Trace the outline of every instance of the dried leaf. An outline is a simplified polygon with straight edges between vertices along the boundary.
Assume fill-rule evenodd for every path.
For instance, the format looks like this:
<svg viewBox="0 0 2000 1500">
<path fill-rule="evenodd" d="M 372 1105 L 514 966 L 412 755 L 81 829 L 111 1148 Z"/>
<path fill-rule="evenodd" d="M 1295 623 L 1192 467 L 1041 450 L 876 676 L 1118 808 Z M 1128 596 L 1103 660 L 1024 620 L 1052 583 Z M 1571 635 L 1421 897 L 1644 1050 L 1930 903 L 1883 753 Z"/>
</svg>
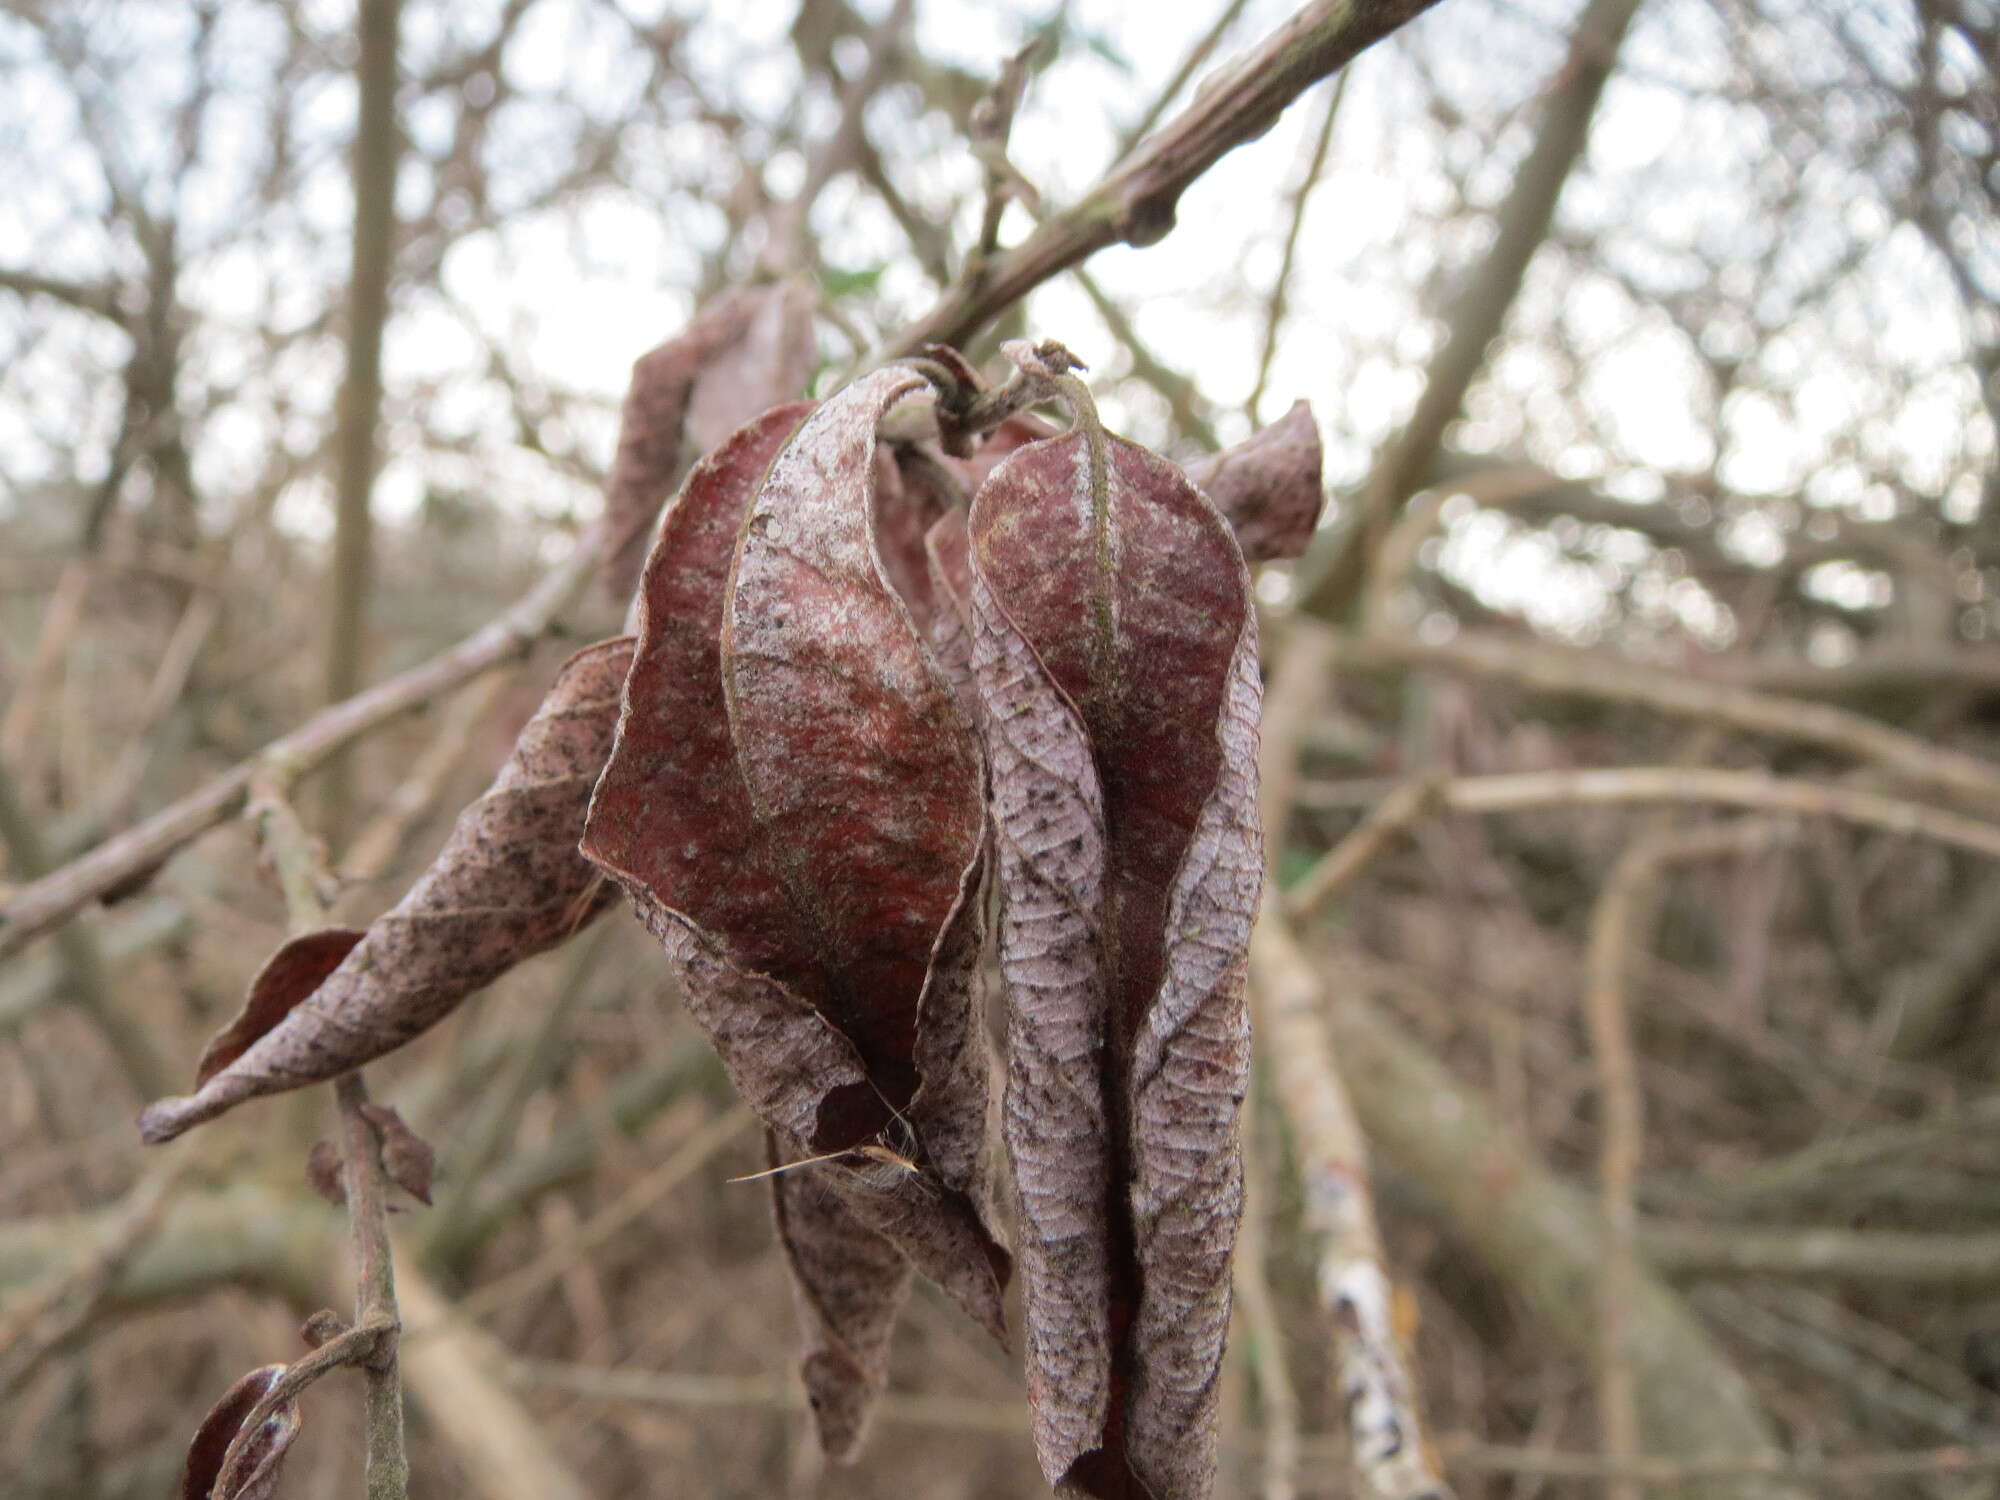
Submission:
<svg viewBox="0 0 2000 1500">
<path fill-rule="evenodd" d="M 253 980 L 240 1014 L 209 1041 L 198 1063 L 196 1077 L 197 1088 L 234 1061 L 320 985 L 336 969 L 364 934 L 361 929 L 335 927 L 304 934 L 285 943 L 273 954 Z"/>
<path fill-rule="evenodd" d="M 316 1194 L 335 1207 L 343 1207 L 346 1202 L 341 1153 L 331 1140 L 322 1139 L 315 1142 L 309 1150 L 306 1165 L 306 1177 L 308 1184 Z"/>
<path fill-rule="evenodd" d="M 641 590 L 640 641 L 614 752 L 592 803 L 584 850 L 620 882 L 683 974 L 689 1005 L 747 1100 L 788 1147 L 842 1158 L 808 1169 L 860 1224 L 888 1240 L 998 1337 L 1008 1258 L 989 1229 L 983 1036 L 974 1005 L 984 859 L 978 745 L 888 576 L 875 538 L 876 423 L 918 380 L 894 369 L 877 373 L 816 409 L 781 408 L 750 424 L 697 467 L 666 517 Z M 908 1154 L 917 1171 L 871 1180 L 854 1149 L 875 1144 Z M 814 1366 L 823 1399 L 831 1367 Z"/>
<path fill-rule="evenodd" d="M 621 638 L 586 648 L 570 657 L 488 792 L 464 812 L 429 869 L 394 908 L 377 919 L 330 975 L 226 1066 L 201 1080 L 194 1095 L 151 1103 L 140 1115 L 140 1134 L 151 1143 L 171 1138 L 245 1100 L 329 1078 L 402 1046 L 516 964 L 561 943 L 602 912 L 614 894 L 575 848 L 592 786 L 608 752 L 632 642 Z"/>
<path fill-rule="evenodd" d="M 274 1490 L 285 1455 L 303 1423 L 297 1401 L 285 1401 L 263 1422 L 249 1449 L 242 1482 L 226 1495 L 213 1494 L 226 1455 L 247 1416 L 287 1371 L 286 1364 L 272 1364 L 254 1369 L 239 1379 L 205 1416 L 190 1444 L 184 1466 L 180 1492 L 181 1500 L 267 1500 Z"/>
<path fill-rule="evenodd" d="M 910 1263 L 893 1243 L 856 1219 L 839 1194 L 809 1167 L 773 1177 L 774 1218 L 792 1275 L 809 1346 L 801 1372 L 823 1451 L 836 1462 L 849 1461 L 858 1450 L 872 1404 L 886 1384 L 890 1339 L 910 1284 Z M 785 1159 L 775 1136 L 769 1145 L 774 1167 Z"/>
<path fill-rule="evenodd" d="M 971 583 L 967 513 L 962 509 L 948 510 L 932 527 L 925 537 L 927 573 L 934 606 L 928 628 L 932 649 L 972 723 L 979 721 L 978 700 L 971 667 L 970 602 Z"/>
<path fill-rule="evenodd" d="M 736 430 L 772 406 L 797 400 L 805 391 L 818 356 L 813 329 L 819 294 L 809 278 L 794 279 L 724 294 L 723 300 L 738 298 L 747 310 L 739 335 L 700 367 L 689 404 L 688 430 L 694 457 L 711 451 Z"/>
<path fill-rule="evenodd" d="M 1281 419 L 1258 430 L 1243 442 L 1188 466 L 1187 476 L 1212 500 L 1234 531 L 1246 561 L 1253 563 L 1301 556 L 1318 523 L 1323 503 L 1321 442 L 1309 404 L 1299 400 Z"/>
<path fill-rule="evenodd" d="M 645 354 L 634 365 L 605 501 L 610 540 L 604 572 L 607 591 L 618 603 L 630 596 L 651 540 L 653 522 L 671 495 L 688 458 L 706 451 L 767 406 L 798 396 L 811 372 L 814 353 L 812 318 L 817 298 L 809 285 L 797 281 L 728 291 L 705 306 L 679 335 Z"/>
<path fill-rule="evenodd" d="M 432 1204 L 431 1189 L 435 1160 L 434 1148 L 407 1124 L 393 1107 L 369 1102 L 360 1105 L 360 1112 L 374 1127 L 380 1142 L 383 1167 L 388 1178 L 427 1206 Z"/>
<path fill-rule="evenodd" d="M 1010 997 L 1009 1078 L 1004 1118 L 1022 1206 L 1030 1395 L 1044 1473 L 1087 1494 L 1193 1500 L 1213 1485 L 1215 1394 L 1228 1317 L 1229 1267 L 1242 1189 L 1236 1122 L 1249 1064 L 1244 958 L 1262 872 L 1253 780 L 1259 688 L 1247 569 L 1222 517 L 1170 462 L 1102 431 L 1080 394 L 1077 429 L 1012 454 L 978 492 L 970 518 L 974 671 L 985 712 L 1002 895 L 1001 959 Z"/>
</svg>

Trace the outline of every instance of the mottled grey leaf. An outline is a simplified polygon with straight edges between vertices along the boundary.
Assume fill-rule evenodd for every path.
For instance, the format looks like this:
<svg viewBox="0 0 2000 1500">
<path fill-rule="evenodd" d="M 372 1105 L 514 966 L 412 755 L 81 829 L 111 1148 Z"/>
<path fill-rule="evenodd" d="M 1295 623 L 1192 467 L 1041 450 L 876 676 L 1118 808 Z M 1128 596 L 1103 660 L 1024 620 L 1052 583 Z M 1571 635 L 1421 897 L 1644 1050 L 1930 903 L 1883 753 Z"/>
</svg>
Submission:
<svg viewBox="0 0 2000 1500">
<path fill-rule="evenodd" d="M 1081 395 L 1077 430 L 1020 448 L 993 472 L 975 499 L 970 520 L 974 673 L 985 713 L 1002 896 L 1001 960 L 1010 998 L 1007 1134 L 1022 1205 L 1031 1393 L 1044 1472 L 1084 1494 L 1197 1500 L 1213 1486 L 1215 1398 L 1230 1301 L 1228 1270 L 1241 1198 L 1237 1119 L 1249 1063 L 1243 963 L 1261 875 L 1254 778 L 1258 681 L 1247 569 L 1222 517 L 1171 463 L 1101 431 Z"/>
<path fill-rule="evenodd" d="M 141 1135 L 149 1142 L 165 1141 L 247 1099 L 330 1078 L 402 1046 L 511 967 L 567 939 L 603 911 L 614 893 L 576 849 L 590 792 L 608 753 L 633 642 L 622 638 L 586 648 L 570 657 L 488 792 L 461 814 L 448 840 L 425 873 L 394 908 L 377 919 L 330 975 L 227 1065 L 203 1080 L 193 1095 L 153 1102 L 140 1115 Z"/>
</svg>

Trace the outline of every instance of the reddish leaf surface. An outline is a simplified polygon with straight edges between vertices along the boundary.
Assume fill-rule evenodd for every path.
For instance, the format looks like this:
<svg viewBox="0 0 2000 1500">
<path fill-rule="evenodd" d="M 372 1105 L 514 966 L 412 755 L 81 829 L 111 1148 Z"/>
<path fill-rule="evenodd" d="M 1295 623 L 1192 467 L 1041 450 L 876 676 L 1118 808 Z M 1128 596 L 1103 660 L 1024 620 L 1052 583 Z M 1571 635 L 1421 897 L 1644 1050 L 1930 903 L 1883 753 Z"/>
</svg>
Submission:
<svg viewBox="0 0 2000 1500">
<path fill-rule="evenodd" d="M 224 1067 L 204 1078 L 191 1096 L 154 1102 L 140 1115 L 141 1134 L 149 1142 L 165 1141 L 245 1100 L 329 1078 L 398 1048 L 515 965 L 567 939 L 605 909 L 613 893 L 576 849 L 591 788 L 608 754 L 632 642 L 621 638 L 586 648 L 570 657 L 488 792 L 464 812 L 430 868 L 393 909 L 376 920 L 331 973 Z"/>
<path fill-rule="evenodd" d="M 251 1370 L 237 1381 L 205 1416 L 190 1444 L 184 1466 L 180 1492 L 181 1500 L 267 1500 L 274 1491 L 285 1454 L 302 1427 L 301 1414 L 296 1400 L 282 1403 L 252 1440 L 241 1481 L 225 1495 L 214 1493 L 226 1456 L 246 1417 L 286 1371 L 287 1365 L 273 1364 Z"/>
<path fill-rule="evenodd" d="M 671 495 L 689 456 L 706 452 L 763 409 L 800 395 L 812 370 L 814 292 L 801 281 L 728 291 L 705 306 L 679 335 L 645 354 L 634 364 L 606 495 L 606 514 L 611 534 L 604 573 L 607 591 L 620 603 L 631 594 L 649 545 L 654 521 Z"/>
<path fill-rule="evenodd" d="M 1217 510 L 1166 460 L 1095 429 L 1094 422 L 1012 454 L 978 492 L 970 518 L 974 672 L 985 711 L 1003 899 L 1001 958 L 1011 1003 L 1006 1130 L 1022 1204 L 1031 1397 L 1044 1472 L 1096 1496 L 1204 1497 L 1213 1483 L 1216 1384 L 1228 1316 L 1228 1270 L 1241 1198 L 1237 1116 L 1248 1073 L 1244 955 L 1262 873 L 1254 774 L 1257 689 L 1254 619 L 1243 558 Z"/>
<path fill-rule="evenodd" d="M 785 407 L 750 423 L 696 468 L 665 520 L 640 592 L 639 645 L 615 748 L 592 803 L 583 849 L 622 884 L 683 975 L 690 1011 L 708 1032 L 739 1089 L 775 1133 L 786 1156 L 850 1153 L 799 1171 L 833 1194 L 856 1225 L 883 1237 L 999 1337 L 1007 1257 L 990 1230 L 984 1149 L 985 1061 L 975 1001 L 983 847 L 977 743 L 887 573 L 876 539 L 877 420 L 917 383 L 907 372 L 883 371 L 814 409 Z M 835 1342 L 851 1351 L 871 1347 L 858 1307 L 885 1330 L 898 1302 L 881 1276 L 830 1286 L 824 1278 L 841 1257 L 815 1249 L 810 1270 L 793 1254 L 809 1302 L 846 1307 Z M 869 1397 L 868 1360 L 832 1358 L 820 1327 L 808 1373 L 830 1446 L 839 1446 Z M 853 1149 L 874 1144 L 906 1152 L 918 1170 L 884 1179 L 864 1171 Z M 818 1246 L 832 1233 L 819 1217 L 796 1234 Z M 842 1252 L 864 1267 L 873 1257 L 865 1238 Z M 790 1184 L 779 1186 L 781 1211 L 800 1216 Z M 850 1364 L 848 1397 L 836 1402 L 831 1385 Z"/>
<path fill-rule="evenodd" d="M 289 940 L 276 951 L 252 981 L 241 1013 L 209 1041 L 197 1065 L 196 1082 L 197 1089 L 234 1061 L 320 985 L 336 969 L 364 934 L 361 928 L 326 928 Z"/>
<path fill-rule="evenodd" d="M 1253 563 L 1301 556 L 1318 523 L 1323 503 L 1321 442 L 1309 404 L 1299 400 L 1280 420 L 1258 430 L 1243 442 L 1187 466 L 1187 477 L 1210 498 L 1234 531 L 1246 561 Z"/>
</svg>

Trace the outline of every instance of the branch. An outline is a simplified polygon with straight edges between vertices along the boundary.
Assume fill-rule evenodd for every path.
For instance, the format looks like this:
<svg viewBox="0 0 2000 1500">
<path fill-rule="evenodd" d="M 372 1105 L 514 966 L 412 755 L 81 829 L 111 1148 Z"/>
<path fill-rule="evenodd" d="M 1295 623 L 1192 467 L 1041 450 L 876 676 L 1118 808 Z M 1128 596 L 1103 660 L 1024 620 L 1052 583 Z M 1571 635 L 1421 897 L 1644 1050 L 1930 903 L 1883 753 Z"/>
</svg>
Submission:
<svg viewBox="0 0 2000 1500">
<path fill-rule="evenodd" d="M 1602 1225 L 1594 1203 L 1551 1175 L 1527 1141 L 1495 1117 L 1418 1043 L 1363 996 L 1350 990 L 1335 1001 L 1322 988 L 1319 1012 L 1328 1028 L 1358 1116 L 1372 1143 L 1434 1196 L 1454 1233 L 1572 1349 L 1587 1354 L 1596 1337 L 1590 1292 L 1603 1256 Z M 1675 1462 L 1782 1464 L 1775 1439 L 1743 1378 L 1716 1349 L 1680 1297 L 1642 1266 L 1629 1305 L 1639 1409 L 1647 1446 Z M 1688 1500 L 1736 1500 L 1796 1494 L 1790 1487 L 1696 1482 L 1688 1488 Z"/>
<path fill-rule="evenodd" d="M 1171 231 L 1180 194 L 1228 152 L 1263 133 L 1301 92 L 1431 6 L 1437 0 L 1314 0 L 1263 42 L 1209 78 L 1186 110 L 1134 150 L 1081 202 L 1049 218 L 1017 246 L 987 262 L 977 283 L 962 279 L 945 293 L 929 313 L 894 336 L 872 359 L 878 362 L 911 354 L 927 343 L 960 344 L 1004 309 L 1045 281 L 1112 244 L 1151 245 Z"/>
<path fill-rule="evenodd" d="M 1250 937 L 1249 992 L 1261 1066 L 1267 1068 L 1289 1131 L 1304 1195 L 1304 1227 L 1314 1261 L 1317 1298 L 1331 1322 L 1347 1415 L 1351 1461 L 1364 1500 L 1447 1500 L 1449 1492 L 1428 1455 L 1409 1355 L 1393 1327 L 1392 1294 L 1376 1222 L 1366 1142 L 1320 1017 L 1325 998 L 1311 965 L 1293 936 L 1267 877 L 1263 909 Z M 1267 722 L 1260 749 L 1260 816 L 1280 844 L 1300 741 L 1327 683 L 1323 631 L 1294 633 L 1279 660 L 1269 693 L 1280 707 Z"/>
<path fill-rule="evenodd" d="M 1649 1260 L 1665 1274 L 1693 1276 L 1756 1275 L 1894 1286 L 1980 1291 L 2000 1284 L 2000 1232 L 1935 1233 L 1808 1227 L 1745 1229 L 1650 1221 L 1641 1226 L 1640 1237 Z"/>
<path fill-rule="evenodd" d="M 144 1026 L 120 1006 L 111 984 L 105 959 L 94 932 L 87 927 L 70 926 L 59 934 L 57 953 L 73 1004 L 97 1029 L 120 1066 L 128 1084 L 144 1098 L 171 1088 L 171 1073 Z M 21 878 L 32 881 L 45 871 L 43 848 L 33 818 L 19 800 L 11 777 L 0 761 L 0 846 L 5 848 L 12 871 Z"/>
<path fill-rule="evenodd" d="M 1592 0 L 1580 19 L 1558 82 L 1547 97 L 1540 130 L 1498 214 L 1496 242 L 1446 317 L 1446 336 L 1426 373 L 1425 388 L 1406 427 L 1380 456 L 1363 489 L 1355 522 L 1301 562 L 1301 609 L 1320 615 L 1341 612 L 1355 596 L 1398 506 L 1415 491 L 1514 304 L 1530 262 L 1547 237 L 1558 199 L 1576 162 L 1582 158 L 1597 105 L 1639 0 Z"/>
<path fill-rule="evenodd" d="M 1585 1010 L 1598 1085 L 1600 1122 L 1599 1178 L 1605 1254 L 1597 1283 L 1598 1361 L 1598 1415 L 1605 1456 L 1627 1465 L 1640 1454 L 1634 1338 L 1627 1312 L 1640 1275 L 1635 1188 L 1643 1147 L 1643 1100 L 1625 990 L 1625 972 L 1630 952 L 1639 942 L 1644 910 L 1657 878 L 1668 864 L 1725 856 L 1768 843 L 1777 829 L 1766 823 L 1746 823 L 1645 838 L 1627 848 L 1601 890 L 1592 915 L 1586 961 Z M 1639 1486 L 1621 1478 L 1607 1486 L 1607 1500 L 1639 1500 Z"/>
<path fill-rule="evenodd" d="M 1444 644 L 1393 636 L 1339 637 L 1334 647 L 1335 665 L 1355 669 L 1387 665 L 1421 666 L 1491 678 L 1534 690 L 1623 703 L 1791 742 L 1811 745 L 1884 768 L 1910 785 L 2000 810 L 2000 767 L 1986 759 L 1939 746 L 1856 713 L 1713 682 L 1628 660 L 1612 659 L 1525 638 L 1464 633 Z"/>
<path fill-rule="evenodd" d="M 602 556 L 605 534 L 594 524 L 579 537 L 572 551 L 533 590 L 502 615 L 430 661 L 325 710 L 196 791 L 60 869 L 21 888 L 0 911 L 0 959 L 9 956 L 99 898 L 152 872 L 187 844 L 242 809 L 252 778 L 267 765 L 299 777 L 318 767 L 332 753 L 419 708 L 492 667 L 521 657 L 554 628 L 558 617 L 584 589 Z"/>
<path fill-rule="evenodd" d="M 1917 836 L 1993 858 L 2000 858 L 2000 824 L 1874 793 L 1758 772 L 1675 766 L 1513 773 L 1403 783 L 1296 883 L 1285 900 L 1288 913 L 1299 920 L 1315 912 L 1341 891 L 1392 839 L 1431 809 L 1487 814 L 1553 807 L 1656 803 L 1711 803 L 1767 813 L 1828 817 L 1902 836 Z"/>
</svg>

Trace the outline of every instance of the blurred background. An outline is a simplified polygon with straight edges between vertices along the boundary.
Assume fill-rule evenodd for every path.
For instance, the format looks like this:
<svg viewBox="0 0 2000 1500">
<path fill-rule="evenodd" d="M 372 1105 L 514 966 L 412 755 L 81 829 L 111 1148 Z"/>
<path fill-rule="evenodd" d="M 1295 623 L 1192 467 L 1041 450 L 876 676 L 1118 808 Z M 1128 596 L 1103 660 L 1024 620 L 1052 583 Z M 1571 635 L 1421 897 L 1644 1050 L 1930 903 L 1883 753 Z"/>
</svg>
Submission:
<svg viewBox="0 0 2000 1500">
<path fill-rule="evenodd" d="M 989 332 L 1059 337 L 1082 357 L 1112 427 L 1190 460 L 1309 400 L 1325 445 L 1330 522 L 1307 559 L 1259 578 L 1269 640 L 1320 652 L 1297 702 L 1289 823 L 1270 834 L 1372 1149 L 1382 1222 L 1433 1440 L 1460 1496 L 2000 1493 L 2000 864 L 2000 446 L 2000 9 L 1987 0 L 1446 0 L 1299 100 L 1186 193 L 1172 234 L 1047 281 Z M 749 2 L 725 10 L 627 0 L 402 1 L 389 50 L 363 48 L 351 4 L 9 3 L 0 30 L 0 898 L 192 790 L 326 706 L 448 648 L 525 593 L 597 513 L 629 366 L 717 292 L 768 268 L 786 207 L 810 183 L 803 261 L 819 285 L 822 394 L 953 285 L 980 233 L 985 182 L 968 119 L 1008 56 L 1043 38 L 1008 155 L 1040 200 L 1005 208 L 1002 245 L 1068 203 L 1289 12 L 1279 4 Z M 794 1314 L 760 1189 L 726 1183 L 762 1154 L 642 931 L 623 917 L 514 974 L 372 1074 L 441 1157 L 437 1206 L 398 1217 L 409 1321 L 454 1302 L 479 1331 L 410 1339 L 412 1463 L 425 1496 L 1040 1494 L 1014 1367 L 925 1288 L 912 1298 L 875 1435 L 857 1468 L 822 1472 L 793 1392 Z M 199 1416 L 243 1369 L 296 1355 L 299 1316 L 342 1298 L 340 1220 L 304 1193 L 300 1161 L 331 1115 L 321 1092 L 253 1105 L 210 1127 L 212 1161 L 155 1204 L 130 1118 L 145 1096 L 177 1090 L 285 926 L 247 825 L 211 830 L 136 891 L 0 964 L 0 1494 L 163 1495 Z M 392 904 L 487 781 L 566 650 L 618 627 L 595 597 L 555 640 L 365 740 L 301 792 L 352 921 Z M 1349 1496 L 1338 1384 L 1280 1112 L 1260 1085 L 1251 1134 L 1261 1314 L 1231 1347 L 1222 1494 Z M 1659 1472 L 1614 1480 L 1555 1461 L 1598 1449 L 1595 1219 L 1605 1192 L 1637 1207 L 1636 1317 L 1673 1338 L 1631 1356 Z M 1816 1469 L 1803 1492 L 1671 1470 L 1674 1381 L 1727 1388 L 1758 1437 Z M 358 1381 L 316 1389 L 282 1494 L 330 1498 L 358 1488 Z M 1430 798 L 1336 886 L 1319 859 L 1412 778 Z M 1636 1165 L 1603 1163 L 1608 1097 L 1644 1104 Z M 95 1282 L 37 1302 L 35 1289 L 121 1242 Z M 824 173 L 845 100 L 861 132 Z M 379 403 L 357 371 L 379 338 Z M 1579 770 L 1628 773 L 1585 795 Z"/>
</svg>

